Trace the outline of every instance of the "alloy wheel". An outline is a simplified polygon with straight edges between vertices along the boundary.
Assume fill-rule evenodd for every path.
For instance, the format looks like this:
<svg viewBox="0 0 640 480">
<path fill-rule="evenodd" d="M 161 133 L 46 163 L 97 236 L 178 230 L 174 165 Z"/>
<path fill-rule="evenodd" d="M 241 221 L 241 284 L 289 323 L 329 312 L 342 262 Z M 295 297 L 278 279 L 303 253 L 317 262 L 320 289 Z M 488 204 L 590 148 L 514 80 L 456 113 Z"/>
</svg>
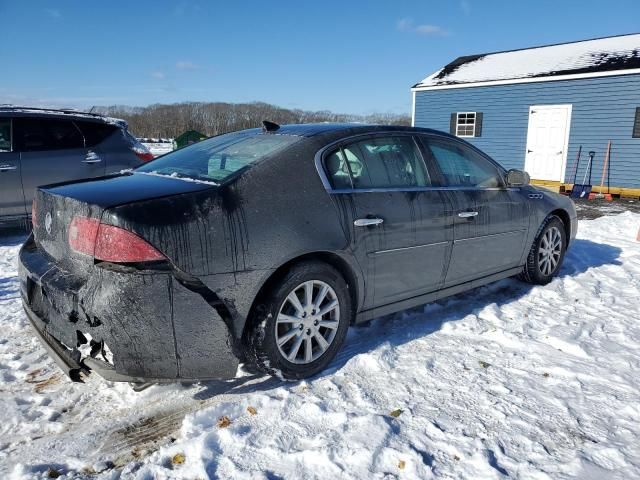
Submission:
<svg viewBox="0 0 640 480">
<path fill-rule="evenodd" d="M 538 251 L 538 263 L 540 271 L 543 275 L 549 276 L 553 274 L 557 268 L 559 263 L 562 251 L 562 236 L 558 227 L 554 226 L 550 228 L 543 234 Z"/>
<path fill-rule="evenodd" d="M 308 364 L 320 358 L 327 350 L 335 339 L 340 320 L 340 305 L 336 294 L 333 288 L 325 282 L 318 280 L 311 280 L 303 283 L 294 288 L 287 296 L 280 307 L 275 324 L 275 336 L 279 352 L 287 361 L 297 364 Z"/>
</svg>

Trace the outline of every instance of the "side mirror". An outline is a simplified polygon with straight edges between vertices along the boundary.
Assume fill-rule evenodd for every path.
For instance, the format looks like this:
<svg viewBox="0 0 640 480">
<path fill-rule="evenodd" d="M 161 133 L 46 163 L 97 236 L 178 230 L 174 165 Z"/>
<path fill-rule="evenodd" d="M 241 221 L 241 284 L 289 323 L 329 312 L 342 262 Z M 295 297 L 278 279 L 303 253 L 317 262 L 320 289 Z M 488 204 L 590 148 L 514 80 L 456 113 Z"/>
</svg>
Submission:
<svg viewBox="0 0 640 480">
<path fill-rule="evenodd" d="M 530 177 L 528 173 L 524 171 L 515 169 L 510 169 L 507 173 L 506 178 L 506 182 L 508 187 L 519 187 L 523 186 L 528 185 L 530 181 Z"/>
</svg>

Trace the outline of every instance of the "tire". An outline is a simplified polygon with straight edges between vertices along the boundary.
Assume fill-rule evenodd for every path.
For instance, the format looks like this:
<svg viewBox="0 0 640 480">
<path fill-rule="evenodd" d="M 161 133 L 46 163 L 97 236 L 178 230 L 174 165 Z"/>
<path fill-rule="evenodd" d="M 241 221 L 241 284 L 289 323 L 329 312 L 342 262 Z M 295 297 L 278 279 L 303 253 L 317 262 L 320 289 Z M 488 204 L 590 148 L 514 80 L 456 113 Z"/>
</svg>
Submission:
<svg viewBox="0 0 640 480">
<path fill-rule="evenodd" d="M 340 273 L 328 264 L 313 261 L 296 264 L 268 290 L 252 313 L 246 342 L 246 359 L 249 365 L 249 369 L 256 368 L 260 371 L 287 380 L 296 380 L 312 376 L 326 368 L 341 347 L 353 315 L 349 287 Z M 307 285 L 311 285 L 310 289 L 312 301 L 307 303 Z M 315 305 L 324 292 L 324 296 L 317 309 Z M 291 295 L 298 299 L 297 307 Z M 287 341 L 282 343 L 288 337 Z"/>
<path fill-rule="evenodd" d="M 563 261 L 566 250 L 567 242 L 565 229 L 565 225 L 560 218 L 554 215 L 550 215 L 543 222 L 539 229 L 528 255 L 526 263 L 522 273 L 520 275 L 520 279 L 526 282 L 534 284 L 543 285 L 548 284 L 559 271 Z M 551 251 L 546 245 L 551 245 Z M 553 248 L 555 244 L 559 248 Z M 544 253 L 546 248 L 548 253 Z M 549 261 L 544 259 L 549 257 Z"/>
</svg>

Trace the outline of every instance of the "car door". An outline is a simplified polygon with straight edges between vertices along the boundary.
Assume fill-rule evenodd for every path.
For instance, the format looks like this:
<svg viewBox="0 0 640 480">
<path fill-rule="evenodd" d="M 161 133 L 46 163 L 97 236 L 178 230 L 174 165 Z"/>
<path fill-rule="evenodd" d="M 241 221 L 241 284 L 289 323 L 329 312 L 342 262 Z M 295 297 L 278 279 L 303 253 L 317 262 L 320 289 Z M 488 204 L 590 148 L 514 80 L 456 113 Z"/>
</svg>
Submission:
<svg viewBox="0 0 640 480">
<path fill-rule="evenodd" d="M 451 211 L 445 192 L 430 189 L 431 181 L 415 139 L 411 135 L 393 134 L 363 136 L 345 143 L 330 153 L 327 159 L 329 174 L 337 190 L 348 196 L 347 207 L 340 210 L 351 213 L 352 249 L 366 275 L 366 291 L 364 309 L 371 309 L 420 295 L 438 289 L 444 280 L 448 250 L 452 244 Z"/>
<path fill-rule="evenodd" d="M 20 152 L 25 202 L 29 206 L 32 201 L 35 189 L 39 186 L 49 184 L 102 176 L 105 171 L 105 163 L 101 157 L 91 150 L 86 148 L 83 135 L 71 119 L 21 117 L 14 120 L 14 138 L 16 147 Z"/>
<path fill-rule="evenodd" d="M 454 244 L 444 286 L 451 286 L 513 268 L 522 264 L 529 223 L 529 205 L 519 188 L 506 188 L 502 169 L 476 149 L 459 140 L 442 136 L 430 135 L 422 137 L 428 155 L 432 155 L 433 161 L 437 166 L 443 183 L 446 187 L 454 212 Z"/>
<path fill-rule="evenodd" d="M 0 217 L 18 217 L 26 215 L 21 178 L 20 159 L 19 153 L 13 151 L 12 140 L 12 122 L 11 118 L 0 118 Z"/>
</svg>

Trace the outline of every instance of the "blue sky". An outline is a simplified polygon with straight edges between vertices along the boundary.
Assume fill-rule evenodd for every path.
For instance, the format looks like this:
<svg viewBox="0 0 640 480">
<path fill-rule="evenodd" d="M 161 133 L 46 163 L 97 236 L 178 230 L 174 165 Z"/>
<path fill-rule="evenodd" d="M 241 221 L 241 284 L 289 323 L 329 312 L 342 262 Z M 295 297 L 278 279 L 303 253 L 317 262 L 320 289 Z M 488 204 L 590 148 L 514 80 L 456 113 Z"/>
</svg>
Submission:
<svg viewBox="0 0 640 480">
<path fill-rule="evenodd" d="M 60 1 L 0 0 L 0 103 L 14 103 L 82 107 L 116 104 L 140 105 L 184 101 L 264 101 L 287 107 L 353 113 L 389 112 L 410 114 L 410 86 L 458 56 L 640 31 L 640 4 L 637 0 L 596 2 L 567 0 L 505 1 L 457 0 L 435 1 L 261 0 L 240 0 L 221 2 L 143 1 Z"/>
</svg>

